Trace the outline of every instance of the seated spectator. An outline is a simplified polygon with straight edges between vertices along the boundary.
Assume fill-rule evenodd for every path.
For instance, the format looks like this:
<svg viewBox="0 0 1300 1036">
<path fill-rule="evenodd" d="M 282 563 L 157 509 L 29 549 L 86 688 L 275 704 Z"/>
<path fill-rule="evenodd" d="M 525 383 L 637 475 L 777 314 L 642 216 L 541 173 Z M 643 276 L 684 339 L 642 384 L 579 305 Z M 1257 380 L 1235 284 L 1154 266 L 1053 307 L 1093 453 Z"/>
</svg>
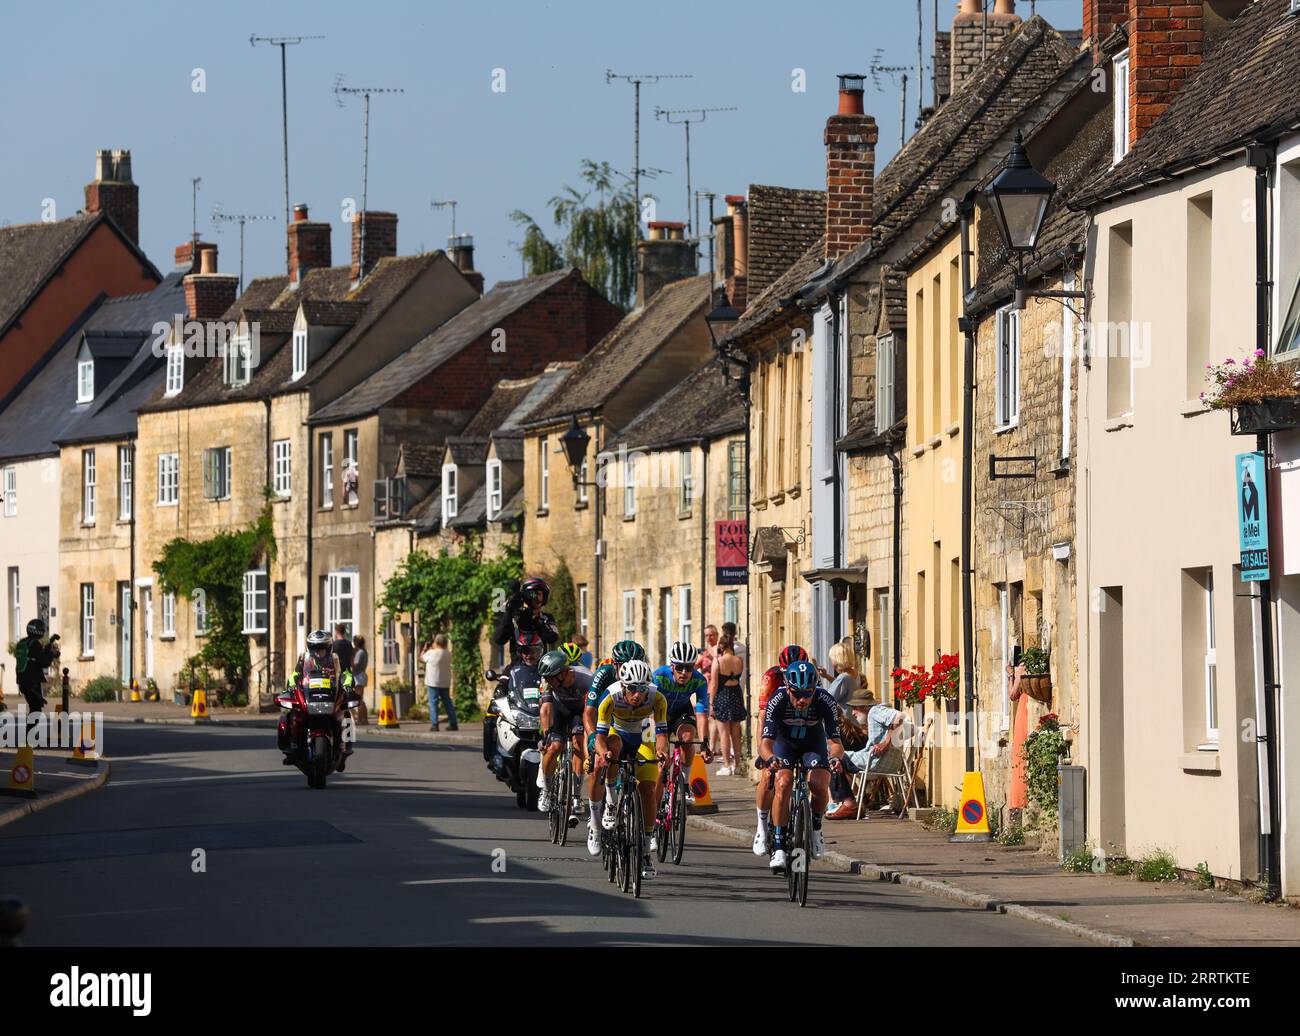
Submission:
<svg viewBox="0 0 1300 1036">
<path fill-rule="evenodd" d="M 886 774 L 901 772 L 904 762 L 898 732 L 907 716 L 903 712 L 876 702 L 872 691 L 860 691 L 850 700 L 846 712 L 846 722 L 866 733 L 865 745 L 859 749 L 847 751 L 839 758 L 841 771 L 846 783 L 842 788 L 844 796 L 826 816 L 831 819 L 848 819 L 856 816 L 857 803 L 851 793 L 850 775 L 861 772 Z"/>
<path fill-rule="evenodd" d="M 829 682 L 829 693 L 834 697 L 842 712 L 846 712 L 850 701 L 860 686 L 856 656 L 851 645 L 851 640 L 846 640 L 833 645 L 828 653 L 834 673 L 828 673 L 819 666 L 818 671 L 820 676 Z"/>
</svg>

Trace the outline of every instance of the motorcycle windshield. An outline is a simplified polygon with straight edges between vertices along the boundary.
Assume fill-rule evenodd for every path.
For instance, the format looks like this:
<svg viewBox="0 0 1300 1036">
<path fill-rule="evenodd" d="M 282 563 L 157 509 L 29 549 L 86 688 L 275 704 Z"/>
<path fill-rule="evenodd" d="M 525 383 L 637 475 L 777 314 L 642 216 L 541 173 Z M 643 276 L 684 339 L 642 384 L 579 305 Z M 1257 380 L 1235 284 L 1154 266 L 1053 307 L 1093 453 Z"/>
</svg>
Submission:
<svg viewBox="0 0 1300 1036">
<path fill-rule="evenodd" d="M 540 676 L 534 667 L 516 666 L 511 670 L 509 682 L 509 691 L 512 702 L 518 707 L 534 715 L 540 714 Z"/>
</svg>

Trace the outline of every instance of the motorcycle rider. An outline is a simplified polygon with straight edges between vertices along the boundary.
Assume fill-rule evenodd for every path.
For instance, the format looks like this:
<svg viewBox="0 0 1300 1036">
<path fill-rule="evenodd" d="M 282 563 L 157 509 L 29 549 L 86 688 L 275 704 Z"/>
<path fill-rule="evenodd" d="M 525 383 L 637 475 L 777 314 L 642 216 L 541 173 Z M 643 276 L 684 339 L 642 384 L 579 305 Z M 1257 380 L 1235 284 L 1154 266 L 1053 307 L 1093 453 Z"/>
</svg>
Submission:
<svg viewBox="0 0 1300 1036">
<path fill-rule="evenodd" d="M 304 680 L 314 678 L 339 679 L 349 701 L 355 698 L 353 687 L 353 674 L 347 669 L 341 668 L 332 650 L 332 643 L 329 632 L 319 628 L 307 636 L 307 651 L 297 659 L 286 685 L 291 690 L 301 686 Z M 278 746 L 285 755 L 283 765 L 293 765 L 299 739 L 301 720 L 300 713 L 288 712 L 281 715 L 278 730 Z M 352 737 L 344 736 L 344 759 L 353 754 Z M 339 769 L 344 769 L 341 762 Z"/>
<path fill-rule="evenodd" d="M 550 650 L 541 658 L 538 669 L 543 681 L 540 703 L 540 721 L 542 730 L 546 731 L 540 774 L 541 790 L 538 805 L 539 811 L 547 813 L 552 807 L 549 779 L 556 767 L 564 740 L 569 737 L 574 743 L 575 761 L 582 759 L 582 711 L 593 678 L 584 670 L 570 663 L 566 654 L 559 650 Z"/>
<path fill-rule="evenodd" d="M 46 703 L 42 690 L 42 682 L 47 668 L 59 659 L 58 634 L 52 636 L 47 644 L 41 643 L 47 632 L 44 621 L 38 618 L 28 622 L 26 630 L 27 635 L 14 646 L 18 687 L 28 705 L 29 712 L 40 712 Z"/>
<path fill-rule="evenodd" d="M 550 587 L 543 579 L 533 577 L 518 584 L 511 582 L 511 595 L 507 598 L 504 611 L 498 617 L 493 636 L 494 644 L 511 644 L 512 663 L 518 661 L 515 651 L 515 640 L 518 634 L 527 632 L 536 634 L 547 648 L 559 643 L 560 637 L 557 623 L 552 615 L 541 610 L 549 600 Z"/>
</svg>

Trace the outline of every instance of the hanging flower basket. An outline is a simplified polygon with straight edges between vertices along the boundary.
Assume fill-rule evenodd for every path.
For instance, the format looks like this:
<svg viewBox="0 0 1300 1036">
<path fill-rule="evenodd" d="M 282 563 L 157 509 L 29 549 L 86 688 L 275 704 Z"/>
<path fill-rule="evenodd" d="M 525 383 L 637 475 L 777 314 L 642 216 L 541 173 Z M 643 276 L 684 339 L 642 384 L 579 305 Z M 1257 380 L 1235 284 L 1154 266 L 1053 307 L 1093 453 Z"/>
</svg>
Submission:
<svg viewBox="0 0 1300 1036">
<path fill-rule="evenodd" d="M 1264 398 L 1258 402 L 1241 404 L 1232 408 L 1231 429 L 1233 435 L 1249 435 L 1289 430 L 1300 426 L 1300 397 Z"/>
<path fill-rule="evenodd" d="M 1051 676 L 1045 674 L 1032 676 L 1022 676 L 1020 682 L 1021 690 L 1035 700 L 1047 704 L 1051 704 L 1053 686 Z"/>
</svg>

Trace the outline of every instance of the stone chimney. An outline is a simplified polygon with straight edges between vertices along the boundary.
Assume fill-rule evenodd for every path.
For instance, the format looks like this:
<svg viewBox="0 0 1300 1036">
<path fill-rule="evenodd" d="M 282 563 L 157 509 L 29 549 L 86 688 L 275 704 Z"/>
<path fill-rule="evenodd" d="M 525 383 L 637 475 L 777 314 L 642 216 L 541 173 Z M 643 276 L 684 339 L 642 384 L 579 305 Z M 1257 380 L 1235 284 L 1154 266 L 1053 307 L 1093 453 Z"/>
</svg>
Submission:
<svg viewBox="0 0 1300 1036">
<path fill-rule="evenodd" d="M 1015 12 L 1015 0 L 996 0 L 996 7 L 986 16 L 981 7 L 981 0 L 962 0 L 954 20 L 950 38 L 950 62 L 949 95 L 956 95 L 969 79 L 1015 30 L 1023 21 Z"/>
<path fill-rule="evenodd" d="M 238 292 L 238 276 L 230 274 L 217 273 L 217 248 L 205 245 L 200 252 L 200 263 L 198 272 L 189 274 L 183 280 L 187 314 L 190 320 L 216 320 L 235 302 Z"/>
<path fill-rule="evenodd" d="M 461 273 L 476 289 L 479 295 L 483 295 L 484 281 L 482 274 L 476 271 L 473 264 L 474 243 L 471 235 L 462 234 L 449 237 L 447 251 L 448 255 Z"/>
<path fill-rule="evenodd" d="M 352 227 L 352 279 L 355 284 L 373 269 L 380 259 L 397 255 L 397 217 L 396 213 L 371 211 L 355 214 Z"/>
<path fill-rule="evenodd" d="M 1202 59 L 1205 29 L 1204 6 L 1200 3 L 1173 4 L 1151 0 L 1128 0 L 1129 61 L 1129 100 L 1130 144 L 1136 143 L 1169 106 L 1177 92 Z"/>
<path fill-rule="evenodd" d="M 175 248 L 175 268 L 180 269 L 187 269 L 191 273 L 199 272 L 202 250 L 211 249 L 215 256 L 217 252 L 217 245 L 207 242 L 190 240 Z"/>
<path fill-rule="evenodd" d="M 1098 61 L 1100 45 L 1118 26 L 1126 21 L 1128 16 L 1128 0 L 1084 0 L 1083 11 L 1083 38 L 1085 43 L 1092 51 L 1094 64 Z"/>
<path fill-rule="evenodd" d="M 685 239 L 685 224 L 680 222 L 652 221 L 648 225 L 649 235 L 647 239 L 638 242 L 636 280 L 637 306 L 641 309 L 667 284 L 697 275 L 696 243 Z"/>
<path fill-rule="evenodd" d="M 747 285 L 748 221 L 747 200 L 744 195 L 726 195 L 725 199 L 727 207 L 728 232 L 727 236 L 728 262 L 725 278 L 727 293 L 733 307 L 741 311 L 747 307 Z"/>
<path fill-rule="evenodd" d="M 845 73 L 839 77 L 839 100 L 837 113 L 827 119 L 823 140 L 827 150 L 827 173 L 825 199 L 825 258 L 834 262 L 870 238 L 874 187 L 874 162 L 878 131 L 874 119 L 863 112 L 863 76 Z"/>
<path fill-rule="evenodd" d="M 290 286 L 296 288 L 309 270 L 331 267 L 331 228 L 328 223 L 308 221 L 308 205 L 300 203 L 293 207 L 293 220 L 288 229 Z"/>
<path fill-rule="evenodd" d="M 138 244 L 138 187 L 132 179 L 130 150 L 113 150 L 99 149 L 96 153 L 96 176 L 94 181 L 85 186 L 85 211 L 91 213 L 102 212 L 109 216 L 132 242 Z"/>
</svg>

